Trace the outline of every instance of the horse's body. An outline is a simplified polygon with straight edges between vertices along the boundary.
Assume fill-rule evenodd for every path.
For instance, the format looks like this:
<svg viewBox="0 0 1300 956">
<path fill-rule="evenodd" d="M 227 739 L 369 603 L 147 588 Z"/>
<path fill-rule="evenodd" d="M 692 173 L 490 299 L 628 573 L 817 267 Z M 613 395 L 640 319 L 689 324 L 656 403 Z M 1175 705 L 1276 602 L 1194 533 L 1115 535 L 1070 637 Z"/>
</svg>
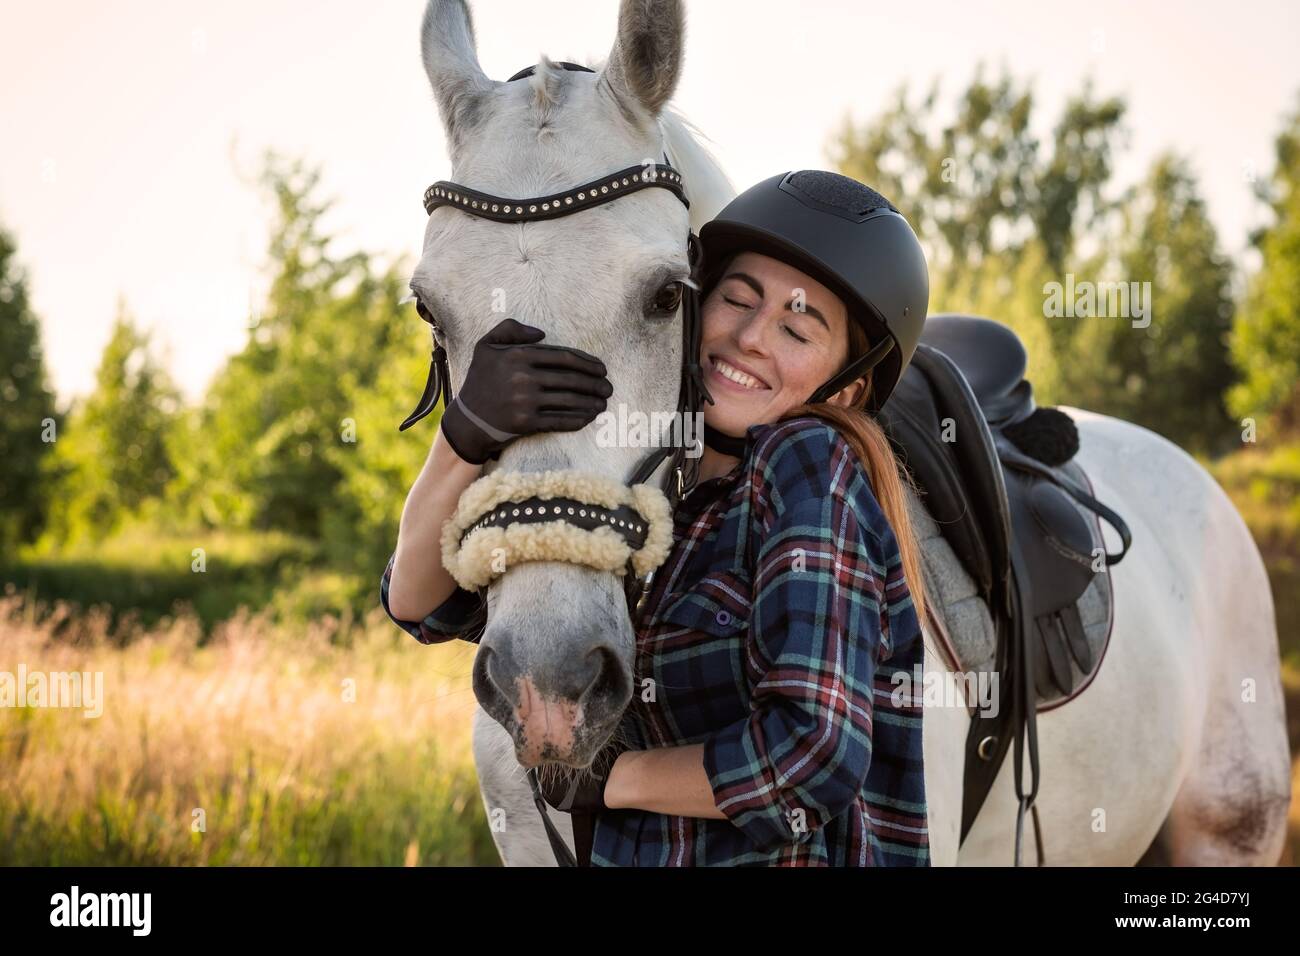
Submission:
<svg viewBox="0 0 1300 956">
<path fill-rule="evenodd" d="M 1132 865 L 1140 860 L 1188 865 L 1273 864 L 1284 842 L 1290 774 L 1272 601 L 1262 561 L 1246 526 L 1222 490 L 1194 460 L 1157 434 L 1121 421 L 1069 408 L 1080 429 L 1080 459 L 1099 497 L 1123 513 L 1133 532 L 1133 549 L 1111 572 L 1115 595 L 1114 625 L 1104 661 L 1092 683 L 1074 700 L 1037 717 L 1041 776 L 1038 803 L 1046 862 L 1053 865 Z M 970 718 L 964 707 L 926 707 L 924 753 L 933 864 L 1009 865 L 1013 858 L 1016 808 L 1010 755 L 959 854 L 964 745 Z M 552 865 L 554 861 L 524 777 L 504 732 L 480 710 L 474 721 L 474 751 L 485 805 L 506 810 L 507 829 L 495 835 L 502 858 L 509 865 Z M 927 670 L 948 670 L 948 661 L 927 638 Z M 1025 863 L 1036 862 L 1027 823 Z M 567 828 L 568 816 L 554 812 L 553 819 Z"/>
<path fill-rule="evenodd" d="M 1271 596 L 1258 551 L 1242 521 L 1220 489 L 1192 459 L 1153 432 L 1078 411 L 1082 464 L 1099 498 L 1123 514 L 1133 530 L 1133 549 L 1113 571 L 1114 629 L 1099 675 L 1076 700 L 1039 716 L 1040 809 L 1046 860 L 1053 864 L 1131 864 L 1141 859 L 1179 863 L 1273 863 L 1283 843 L 1290 774 Z M 564 73 L 544 58 L 534 77 L 507 85 L 488 80 L 478 68 L 467 8 L 458 0 L 431 0 L 423 29 L 425 63 L 447 128 L 456 181 L 503 196 L 538 196 L 667 153 L 691 196 L 690 226 L 697 230 L 729 197 L 729 184 L 677 116 L 663 109 L 681 65 L 681 10 L 672 0 L 624 0 L 612 61 L 596 75 Z M 517 226 L 484 222 L 449 208 L 431 215 L 423 257 L 412 283 L 448 328 L 453 380 L 461 384 L 474 341 L 502 317 L 491 310 L 501 292 L 509 314 L 546 330 L 548 342 L 580 347 L 605 359 L 615 391 L 609 406 L 670 410 L 677 399 L 681 339 L 672 328 L 647 325 L 636 298 L 649 268 L 682 268 L 687 217 L 672 197 L 652 189 L 566 219 Z M 490 586 L 488 622 L 475 663 L 475 696 L 490 695 L 494 717 L 476 707 L 473 748 L 488 818 L 505 822 L 493 835 L 505 864 L 554 864 L 520 759 L 530 750 L 529 730 L 563 731 L 546 743 L 572 766 L 588 762 L 617 716 L 545 696 L 595 651 L 629 686 L 634 640 L 617 577 L 547 561 L 514 567 Z M 927 706 L 924 745 L 932 859 L 936 865 L 1011 862 L 1016 809 L 1009 758 L 960 854 L 958 848 L 967 709 Z M 590 430 L 520 439 L 506 449 L 496 467 L 527 471 L 580 466 L 622 482 L 644 450 L 598 448 Z M 927 634 L 926 670 L 951 669 Z M 568 816 L 551 813 L 567 838 Z"/>
<path fill-rule="evenodd" d="M 1176 446 L 1148 430 L 1111 418 L 1069 408 L 1080 429 L 1080 458 L 1098 497 L 1123 514 L 1133 533 L 1133 546 L 1123 562 L 1111 569 L 1115 601 L 1113 630 L 1103 663 L 1093 682 L 1075 700 L 1040 715 L 1037 722 L 1041 771 L 1038 801 L 1047 863 L 1067 865 L 1129 865 L 1139 861 L 1192 865 L 1274 864 L 1282 849 L 1291 784 L 1274 614 L 1269 583 L 1256 545 L 1232 503 L 1203 468 Z M 1008 759 L 960 854 L 959 863 L 1010 863 L 1016 812 L 1011 763 Z M 1033 859 L 1032 840 L 1026 837 L 1026 863 Z"/>
</svg>

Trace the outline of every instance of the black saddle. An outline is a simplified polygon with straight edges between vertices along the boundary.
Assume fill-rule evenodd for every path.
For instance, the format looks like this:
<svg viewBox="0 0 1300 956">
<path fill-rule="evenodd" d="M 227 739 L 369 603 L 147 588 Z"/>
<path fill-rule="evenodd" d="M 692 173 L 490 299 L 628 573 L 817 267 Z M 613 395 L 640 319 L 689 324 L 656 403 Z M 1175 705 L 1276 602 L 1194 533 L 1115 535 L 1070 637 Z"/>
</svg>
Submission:
<svg viewBox="0 0 1300 956">
<path fill-rule="evenodd" d="M 1038 776 L 1035 713 L 1037 702 L 1074 690 L 1071 658 L 1085 675 L 1096 664 L 1085 638 L 1077 603 L 1102 568 L 1120 561 L 1130 544 L 1129 530 L 1122 519 L 1062 472 L 1066 465 L 1082 477 L 1077 463 L 1078 437 L 1073 421 L 1057 409 L 1035 407 L 1030 382 L 1024 378 L 1028 355 L 1013 330 L 992 320 L 962 315 L 937 315 L 929 318 L 914 358 L 878 418 L 921 491 L 925 505 L 988 605 L 998 635 L 995 663 L 1003 692 L 996 717 L 976 712 L 968 735 L 961 836 L 964 840 L 1015 738 L 1016 792 L 1020 801 L 1015 856 L 1020 862 L 1023 816 L 1033 806 Z M 1123 546 L 1116 554 L 1096 554 L 1092 528 L 1074 501 L 1102 517 L 1119 533 Z M 1028 742 L 1032 784 L 1025 794 L 1021 779 L 1022 750 Z"/>
<path fill-rule="evenodd" d="M 949 357 L 960 370 L 986 419 L 993 428 L 1028 417 L 1034 410 L 1031 384 L 1026 380 L 1027 354 L 1016 333 L 1006 326 L 988 319 L 952 314 L 933 315 L 927 322 L 921 341 Z"/>
</svg>

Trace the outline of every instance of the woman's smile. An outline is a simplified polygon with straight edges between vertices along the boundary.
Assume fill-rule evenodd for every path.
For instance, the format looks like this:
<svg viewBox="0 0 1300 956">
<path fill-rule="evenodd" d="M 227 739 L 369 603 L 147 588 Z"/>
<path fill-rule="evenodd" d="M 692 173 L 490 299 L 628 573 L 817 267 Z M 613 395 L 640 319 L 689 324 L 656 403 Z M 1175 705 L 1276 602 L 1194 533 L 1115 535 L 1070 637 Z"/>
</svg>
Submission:
<svg viewBox="0 0 1300 956">
<path fill-rule="evenodd" d="M 746 369 L 739 368 L 716 355 L 710 354 L 709 359 L 709 377 L 711 381 L 719 382 L 730 388 L 745 392 L 770 391 L 770 386 L 756 375 Z"/>
</svg>

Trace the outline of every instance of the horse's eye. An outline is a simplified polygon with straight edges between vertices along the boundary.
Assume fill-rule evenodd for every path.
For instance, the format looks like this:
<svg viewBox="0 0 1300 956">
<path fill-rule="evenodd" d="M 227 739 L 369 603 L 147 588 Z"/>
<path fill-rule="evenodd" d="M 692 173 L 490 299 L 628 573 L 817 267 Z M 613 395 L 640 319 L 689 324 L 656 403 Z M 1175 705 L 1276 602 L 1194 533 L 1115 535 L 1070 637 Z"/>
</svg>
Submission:
<svg viewBox="0 0 1300 956">
<path fill-rule="evenodd" d="M 648 310 L 651 314 L 668 315 L 675 313 L 681 303 L 684 287 L 680 281 L 673 281 L 666 284 L 659 289 Z"/>
<path fill-rule="evenodd" d="M 444 326 L 440 324 L 434 315 L 428 308 L 422 300 L 417 296 L 415 299 L 417 313 L 421 319 L 431 326 L 438 341 L 446 347 L 446 332 Z"/>
</svg>

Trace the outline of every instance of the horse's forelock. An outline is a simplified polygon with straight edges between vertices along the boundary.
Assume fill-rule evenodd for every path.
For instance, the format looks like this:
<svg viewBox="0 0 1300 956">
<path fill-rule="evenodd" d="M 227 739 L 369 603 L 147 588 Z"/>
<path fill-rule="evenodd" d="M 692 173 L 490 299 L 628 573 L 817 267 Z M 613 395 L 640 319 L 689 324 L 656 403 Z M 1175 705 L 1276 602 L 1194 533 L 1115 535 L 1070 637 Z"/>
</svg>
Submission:
<svg viewBox="0 0 1300 956">
<path fill-rule="evenodd" d="M 528 80 L 532 95 L 532 106 L 536 114 L 538 125 L 545 125 L 551 122 L 555 110 L 560 107 L 563 101 L 563 92 L 568 71 L 544 54 L 542 54 L 534 73 Z"/>
</svg>

